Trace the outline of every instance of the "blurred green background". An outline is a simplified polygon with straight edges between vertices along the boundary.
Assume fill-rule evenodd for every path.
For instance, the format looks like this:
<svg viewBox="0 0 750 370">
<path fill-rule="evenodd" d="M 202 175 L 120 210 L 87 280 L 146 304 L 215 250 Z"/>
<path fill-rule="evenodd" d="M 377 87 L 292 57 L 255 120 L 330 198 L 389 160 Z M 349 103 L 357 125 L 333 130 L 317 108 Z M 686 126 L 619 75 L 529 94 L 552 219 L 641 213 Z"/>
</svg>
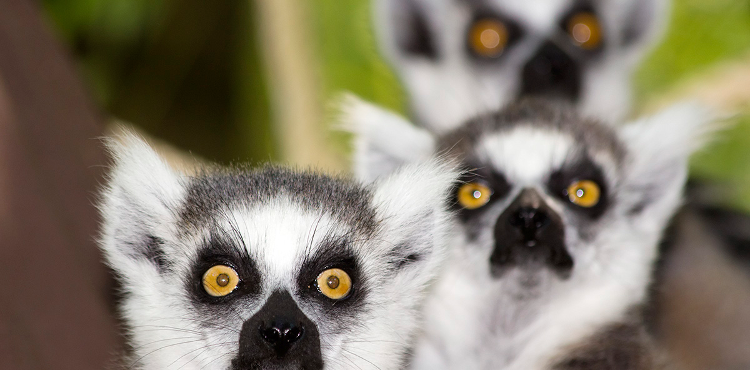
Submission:
<svg viewBox="0 0 750 370">
<path fill-rule="evenodd" d="M 152 135 L 199 156 L 219 162 L 282 160 L 340 170 L 346 170 L 346 136 L 328 133 L 332 114 L 329 102 L 344 90 L 402 112 L 405 98 L 396 78 L 379 56 L 370 25 L 370 5 L 368 0 L 270 0 L 242 1 L 158 0 L 43 0 L 44 7 L 52 25 L 73 52 L 92 93 L 105 112 L 118 119 L 134 123 Z M 733 81 L 732 74 L 750 70 L 750 2 L 743 0 L 674 0 L 671 22 L 663 42 L 649 57 L 635 77 L 637 111 L 647 110 L 686 91 L 727 90 L 725 80 Z M 693 164 L 694 176 L 728 182 L 732 191 L 721 200 L 750 211 L 750 99 L 727 104 L 741 113 L 736 127 L 721 137 L 715 146 L 697 156 Z M 744 86 L 745 99 L 750 86 Z"/>
</svg>

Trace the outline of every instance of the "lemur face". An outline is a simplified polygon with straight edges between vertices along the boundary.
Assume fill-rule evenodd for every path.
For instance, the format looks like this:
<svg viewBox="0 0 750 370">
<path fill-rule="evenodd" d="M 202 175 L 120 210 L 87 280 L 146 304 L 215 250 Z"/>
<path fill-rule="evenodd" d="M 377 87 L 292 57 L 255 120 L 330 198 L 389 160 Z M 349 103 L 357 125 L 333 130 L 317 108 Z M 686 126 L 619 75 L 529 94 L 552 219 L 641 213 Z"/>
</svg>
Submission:
<svg viewBox="0 0 750 370">
<path fill-rule="evenodd" d="M 124 143 L 111 146 L 117 160 L 103 203 L 104 228 L 101 243 L 108 261 L 121 278 L 125 295 L 122 312 L 130 331 L 133 351 L 129 366 L 141 369 L 334 369 L 367 368 L 396 369 L 401 365 L 418 322 L 417 315 L 427 281 L 433 278 L 442 258 L 447 192 L 457 175 L 451 168 L 435 161 L 416 166 L 369 187 L 325 176 L 271 167 L 253 171 L 210 169 L 195 177 L 174 173 L 142 141 L 128 136 Z"/>
<path fill-rule="evenodd" d="M 490 249 L 489 260 L 491 274 L 499 279 L 508 270 L 548 270 L 563 279 L 571 275 L 576 263 L 590 265 L 592 244 L 600 244 L 604 235 L 611 236 L 624 226 L 606 221 L 624 213 L 615 200 L 623 185 L 625 154 L 624 146 L 611 131 L 604 126 L 570 117 L 553 117 L 551 111 L 537 111 L 516 121 L 506 121 L 503 116 L 485 117 L 471 122 L 462 129 L 439 139 L 438 151 L 460 158 L 469 173 L 463 176 L 454 191 L 454 204 L 467 242 L 479 250 Z"/>
<path fill-rule="evenodd" d="M 410 161 L 432 154 L 439 154 L 459 160 L 467 172 L 454 187 L 453 199 L 461 231 L 452 240 L 453 247 L 461 249 L 477 263 L 477 271 L 484 271 L 495 280 L 502 280 L 509 273 L 518 278 L 536 281 L 572 281 L 576 284 L 605 276 L 615 276 L 645 287 L 656 251 L 657 238 L 679 203 L 687 170 L 686 161 L 703 124 L 709 121 L 705 112 L 688 105 L 672 108 L 657 116 L 616 129 L 600 122 L 581 118 L 572 109 L 539 101 L 525 101 L 491 114 L 481 115 L 448 134 L 433 136 L 425 130 L 415 128 L 399 117 L 362 102 L 350 101 L 345 110 L 345 121 L 353 124 L 357 136 L 355 168 L 360 178 L 372 179 Z"/>
<path fill-rule="evenodd" d="M 630 75 L 649 45 L 657 38 L 662 21 L 666 0 L 546 0 L 538 1 L 496 0 L 377 0 L 375 23 L 385 54 L 402 79 L 415 116 L 423 126 L 442 132 L 448 131 L 473 116 L 498 109 L 511 101 L 530 96 L 573 102 L 581 112 L 607 120 L 620 119 L 629 111 Z"/>
</svg>

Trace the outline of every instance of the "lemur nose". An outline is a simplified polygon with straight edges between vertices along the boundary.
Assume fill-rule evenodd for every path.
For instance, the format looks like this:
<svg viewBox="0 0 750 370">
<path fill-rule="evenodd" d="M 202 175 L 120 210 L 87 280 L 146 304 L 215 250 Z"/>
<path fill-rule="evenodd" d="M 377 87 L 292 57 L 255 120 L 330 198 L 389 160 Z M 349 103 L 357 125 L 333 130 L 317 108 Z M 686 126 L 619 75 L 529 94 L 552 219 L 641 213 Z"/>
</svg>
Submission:
<svg viewBox="0 0 750 370">
<path fill-rule="evenodd" d="M 304 328 L 300 325 L 296 325 L 287 321 L 276 319 L 278 320 L 273 320 L 270 326 L 260 328 L 260 334 L 264 341 L 271 345 L 278 352 L 283 352 L 304 335 Z"/>
<path fill-rule="evenodd" d="M 240 339 L 237 357 L 232 360 L 232 369 L 323 369 L 323 358 L 320 351 L 320 334 L 314 321 L 310 320 L 300 308 L 292 295 L 286 290 L 275 290 L 268 298 L 263 306 L 251 317 L 245 321 L 240 332 Z"/>
<path fill-rule="evenodd" d="M 289 292 L 285 290 L 277 290 L 272 293 L 258 312 L 244 322 L 239 335 L 239 350 L 236 358 L 232 361 L 234 365 L 233 369 L 273 369 L 299 368 L 297 363 L 301 357 L 316 359 L 303 368 L 322 369 L 322 362 L 319 333 L 316 324 L 305 315 Z M 275 364 L 270 367 L 262 365 L 269 361 Z"/>
<path fill-rule="evenodd" d="M 550 220 L 546 212 L 538 208 L 530 207 L 522 207 L 515 211 L 508 220 L 511 226 L 512 226 L 520 231 L 527 246 L 532 247 L 536 246 L 536 241 L 537 233 L 549 224 Z"/>
<path fill-rule="evenodd" d="M 581 77 L 578 63 L 563 50 L 551 42 L 545 42 L 523 68 L 522 77 L 521 96 L 543 96 L 572 101 L 577 101 L 580 93 L 581 83 Z"/>
</svg>

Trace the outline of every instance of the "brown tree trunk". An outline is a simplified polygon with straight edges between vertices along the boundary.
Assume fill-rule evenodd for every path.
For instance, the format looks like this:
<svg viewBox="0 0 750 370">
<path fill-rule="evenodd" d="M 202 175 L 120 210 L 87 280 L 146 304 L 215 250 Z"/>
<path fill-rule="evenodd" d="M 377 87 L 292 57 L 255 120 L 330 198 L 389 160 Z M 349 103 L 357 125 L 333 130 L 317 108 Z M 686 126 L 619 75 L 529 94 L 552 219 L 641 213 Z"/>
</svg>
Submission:
<svg viewBox="0 0 750 370">
<path fill-rule="evenodd" d="M 103 369 L 112 357 L 117 341 L 115 323 L 106 299 L 109 279 L 94 242 L 97 228 L 97 213 L 93 204 L 105 160 L 98 137 L 101 129 L 100 118 L 77 77 L 71 61 L 53 37 L 43 21 L 37 4 L 30 0 L 1 0 L 0 5 L 0 369 Z"/>
</svg>

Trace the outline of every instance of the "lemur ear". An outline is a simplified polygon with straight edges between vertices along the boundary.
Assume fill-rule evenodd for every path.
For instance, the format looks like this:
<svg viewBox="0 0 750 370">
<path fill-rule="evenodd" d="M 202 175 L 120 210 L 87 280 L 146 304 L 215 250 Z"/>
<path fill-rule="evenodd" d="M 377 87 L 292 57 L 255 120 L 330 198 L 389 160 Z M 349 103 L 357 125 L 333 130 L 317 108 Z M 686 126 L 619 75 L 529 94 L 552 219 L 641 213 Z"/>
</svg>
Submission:
<svg viewBox="0 0 750 370">
<path fill-rule="evenodd" d="M 434 14 L 430 11 L 432 6 L 429 0 L 374 0 L 374 21 L 381 45 L 385 48 L 385 53 L 390 57 L 411 57 L 433 59 L 438 58 L 437 39 L 437 32 L 439 28 L 433 24 Z"/>
<path fill-rule="evenodd" d="M 620 41 L 624 47 L 640 51 L 644 51 L 661 38 L 667 23 L 669 3 L 671 3 L 667 0 L 632 0 L 623 2 L 623 17 Z"/>
<path fill-rule="evenodd" d="M 697 103 L 684 102 L 672 106 L 650 117 L 644 118 L 619 128 L 620 134 L 631 156 L 627 168 L 627 193 L 645 195 L 645 199 L 638 200 L 640 208 L 647 208 L 663 199 L 679 203 L 687 176 L 689 156 L 709 142 L 712 133 L 725 126 L 717 123 L 717 114 L 710 109 Z"/>
<path fill-rule="evenodd" d="M 111 266 L 122 274 L 137 264 L 149 263 L 156 268 L 164 268 L 167 262 L 162 248 L 163 236 L 168 234 L 165 230 L 169 221 L 174 218 L 174 212 L 185 191 L 181 177 L 167 165 L 147 143 L 132 133 L 127 133 L 117 138 L 109 139 L 106 143 L 114 162 L 99 206 L 103 220 L 103 225 L 100 243 Z"/>
<path fill-rule="evenodd" d="M 341 121 L 345 129 L 354 133 L 354 171 L 358 179 L 369 182 L 381 176 L 392 173 L 399 167 L 405 164 L 425 159 L 434 153 L 435 140 L 430 133 L 413 125 L 409 121 L 393 112 L 381 108 L 350 95 L 345 98 L 342 107 Z"/>
<path fill-rule="evenodd" d="M 458 178 L 459 172 L 453 163 L 439 158 L 433 158 L 427 161 L 411 164 L 401 168 L 393 174 L 379 180 L 373 184 L 374 190 L 373 202 L 381 220 L 385 248 L 389 249 L 386 253 L 392 256 L 392 266 L 397 269 L 418 261 L 422 265 L 437 264 L 442 261 L 449 227 L 449 200 L 450 192 Z"/>
</svg>

